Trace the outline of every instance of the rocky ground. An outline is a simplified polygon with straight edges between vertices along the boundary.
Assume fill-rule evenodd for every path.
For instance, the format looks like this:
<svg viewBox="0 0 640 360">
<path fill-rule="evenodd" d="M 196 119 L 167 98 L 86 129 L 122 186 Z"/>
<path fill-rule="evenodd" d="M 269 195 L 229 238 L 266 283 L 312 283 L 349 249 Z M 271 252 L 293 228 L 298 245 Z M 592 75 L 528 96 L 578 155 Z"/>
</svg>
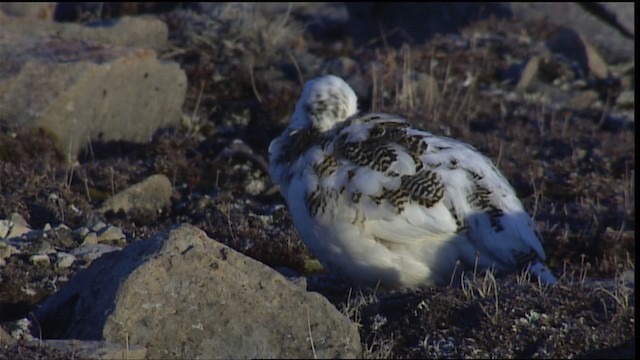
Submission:
<svg viewBox="0 0 640 360">
<path fill-rule="evenodd" d="M 157 15 L 168 25 L 170 44 L 158 57 L 178 63 L 188 77 L 181 125 L 162 129 L 147 143 L 93 140 L 71 163 L 53 133 L 0 121 L 0 220 L 0 308 L 1 335 L 15 340 L 3 342 L 0 358 L 66 358 L 68 352 L 28 342 L 39 337 L 33 314 L 68 282 L 103 256 L 187 222 L 205 231 L 209 237 L 272 268 L 325 297 L 358 326 L 363 358 L 465 357 L 635 357 L 635 173 L 634 62 L 610 62 L 571 29 L 542 20 L 495 18 L 476 20 L 453 33 L 436 34 L 423 41 L 401 46 L 389 44 L 394 29 L 357 44 L 339 31 L 341 27 L 329 21 L 322 26 L 309 26 L 314 10 L 259 12 L 231 6 L 210 10 L 176 9 Z M 323 272 L 297 235 L 281 196 L 270 180 L 267 167 L 269 142 L 286 126 L 304 81 L 326 72 L 342 76 L 358 92 L 361 109 L 404 114 L 413 125 L 468 142 L 495 161 L 515 189 L 542 232 L 549 266 L 560 279 L 559 285 L 547 289 L 521 273 L 495 278 L 490 274 L 476 274 L 461 288 L 423 289 L 405 293 L 386 293 L 373 289 L 352 289 Z"/>
</svg>

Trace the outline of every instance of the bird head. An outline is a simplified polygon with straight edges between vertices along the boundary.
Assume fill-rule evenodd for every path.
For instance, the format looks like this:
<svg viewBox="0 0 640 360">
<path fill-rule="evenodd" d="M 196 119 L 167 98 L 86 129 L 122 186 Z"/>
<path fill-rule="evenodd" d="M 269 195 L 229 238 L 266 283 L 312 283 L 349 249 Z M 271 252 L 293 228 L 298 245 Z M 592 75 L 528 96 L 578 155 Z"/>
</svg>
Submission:
<svg viewBox="0 0 640 360">
<path fill-rule="evenodd" d="M 342 79 L 333 75 L 329 75 L 322 77 L 310 80 L 305 83 L 301 97 L 297 103 L 292 119 L 291 127 L 296 128 L 312 128 L 320 132 L 324 132 L 331 129 L 334 125 L 343 121 L 349 117 L 357 113 L 357 96 L 350 86 Z"/>
</svg>

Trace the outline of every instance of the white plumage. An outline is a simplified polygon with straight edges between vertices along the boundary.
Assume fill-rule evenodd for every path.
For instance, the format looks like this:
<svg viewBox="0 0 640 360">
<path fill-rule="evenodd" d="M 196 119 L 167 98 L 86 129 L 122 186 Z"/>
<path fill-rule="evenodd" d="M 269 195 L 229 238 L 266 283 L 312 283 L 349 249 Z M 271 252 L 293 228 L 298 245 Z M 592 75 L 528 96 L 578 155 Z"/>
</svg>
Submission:
<svg viewBox="0 0 640 360">
<path fill-rule="evenodd" d="M 291 212 L 293 221 L 301 238 L 327 270 L 341 275 L 359 285 L 381 285 L 391 288 L 445 285 L 458 278 L 456 271 L 493 268 L 500 273 L 510 272 L 526 266 L 545 283 L 551 284 L 557 281 L 541 262 L 545 259 L 539 233 L 532 219 L 524 210 L 512 187 L 490 160 L 465 143 L 412 128 L 401 117 L 380 113 L 357 115 L 357 97 L 351 88 L 340 78 L 331 75 L 307 81 L 289 126 L 270 145 L 270 170 L 273 181 L 278 184 Z"/>
</svg>

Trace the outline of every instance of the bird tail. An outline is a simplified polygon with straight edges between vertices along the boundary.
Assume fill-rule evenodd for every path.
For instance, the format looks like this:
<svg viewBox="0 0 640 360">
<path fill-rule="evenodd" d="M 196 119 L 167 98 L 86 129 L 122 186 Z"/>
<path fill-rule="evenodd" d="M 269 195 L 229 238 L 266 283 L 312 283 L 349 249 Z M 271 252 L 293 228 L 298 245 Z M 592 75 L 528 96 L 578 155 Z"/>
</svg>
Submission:
<svg viewBox="0 0 640 360">
<path fill-rule="evenodd" d="M 549 285 L 554 285 L 557 281 L 556 277 L 551 273 L 550 269 L 540 262 L 536 262 L 529 265 L 529 269 L 533 275 L 535 275 L 544 284 Z"/>
</svg>

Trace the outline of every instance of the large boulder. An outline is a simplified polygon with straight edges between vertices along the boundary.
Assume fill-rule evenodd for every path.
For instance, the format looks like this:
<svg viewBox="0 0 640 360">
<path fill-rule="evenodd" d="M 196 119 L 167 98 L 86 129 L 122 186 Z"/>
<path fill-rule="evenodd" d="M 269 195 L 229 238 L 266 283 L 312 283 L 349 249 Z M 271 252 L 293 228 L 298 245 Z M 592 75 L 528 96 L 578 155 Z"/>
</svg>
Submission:
<svg viewBox="0 0 640 360">
<path fill-rule="evenodd" d="M 78 24 L 61 24 L 41 22 L 15 24 L 3 19 L 0 41 L 0 123 L 43 128 L 58 137 L 60 149 L 72 159 L 91 141 L 125 140 L 139 142 L 147 142 L 158 128 L 175 124 L 180 121 L 187 85 L 186 75 L 177 63 L 160 61 L 155 50 L 114 45 L 87 39 L 87 37 L 74 38 L 65 34 L 86 34 Z M 139 42 L 127 43 L 128 39 L 137 37 L 136 26 L 114 26 L 94 30 L 94 35 L 103 40 L 109 34 L 133 34 L 120 41 L 128 46 Z M 160 24 L 166 28 L 159 20 L 124 20 L 120 22 Z M 67 30 L 74 26 L 78 31 Z M 28 29 L 41 29 L 34 32 Z"/>
<path fill-rule="evenodd" d="M 78 274 L 57 294 L 45 302 L 36 314 L 45 337 L 96 340 L 106 340 L 113 343 L 124 343 L 127 338 L 130 343 L 146 346 L 149 358 L 261 358 L 360 357 L 360 341 L 357 327 L 321 295 L 301 289 L 270 268 L 207 237 L 203 231 L 190 225 L 183 225 L 151 239 L 134 242 L 122 251 L 107 254 L 93 262 L 89 268 Z"/>
</svg>

